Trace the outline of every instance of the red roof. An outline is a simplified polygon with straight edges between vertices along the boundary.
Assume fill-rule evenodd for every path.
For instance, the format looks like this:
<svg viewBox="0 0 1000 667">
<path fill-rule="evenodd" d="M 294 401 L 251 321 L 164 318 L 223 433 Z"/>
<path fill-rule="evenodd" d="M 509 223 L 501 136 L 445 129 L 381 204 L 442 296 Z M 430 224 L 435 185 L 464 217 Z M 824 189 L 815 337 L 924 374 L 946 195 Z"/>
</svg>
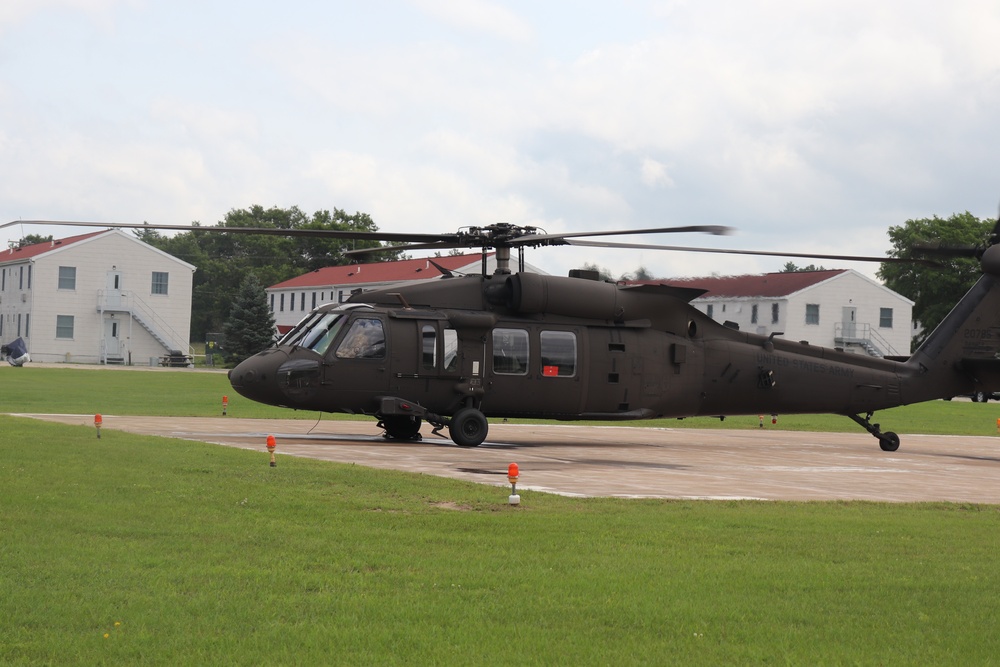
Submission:
<svg viewBox="0 0 1000 667">
<path fill-rule="evenodd" d="M 107 232 L 109 230 L 101 230 L 103 231 L 94 232 L 71 237 L 24 246 L 20 248 L 11 248 L 0 252 L 0 263 L 14 262 L 23 260 L 41 255 L 45 253 Z"/>
<path fill-rule="evenodd" d="M 752 275 L 713 277 L 682 279 L 672 279 L 655 282 L 683 287 L 694 287 L 709 290 L 699 298 L 740 297 L 782 297 L 787 296 L 845 273 L 846 269 L 832 270 L 769 273 L 761 275 Z"/>
<path fill-rule="evenodd" d="M 267 289 L 323 287 L 338 285 L 365 284 L 430 279 L 445 275 L 434 264 L 450 271 L 457 270 L 476 262 L 482 257 L 480 253 L 363 264 L 356 264 L 321 268 L 271 286 Z"/>
</svg>

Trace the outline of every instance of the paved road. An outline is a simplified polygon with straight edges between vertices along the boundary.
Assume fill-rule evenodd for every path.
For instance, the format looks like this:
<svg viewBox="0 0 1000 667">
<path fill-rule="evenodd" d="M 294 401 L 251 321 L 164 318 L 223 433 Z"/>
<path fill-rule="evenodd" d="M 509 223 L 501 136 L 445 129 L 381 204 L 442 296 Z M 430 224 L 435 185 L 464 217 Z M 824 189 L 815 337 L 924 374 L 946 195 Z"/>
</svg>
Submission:
<svg viewBox="0 0 1000 667">
<path fill-rule="evenodd" d="M 423 442 L 407 443 L 383 440 L 373 421 L 256 420 L 231 418 L 119 417 L 103 414 L 103 428 L 188 439 L 261 451 L 261 465 L 267 465 L 266 435 L 277 437 L 277 458 L 292 455 L 416 472 L 505 486 L 507 465 L 517 461 L 522 475 L 517 488 L 583 496 L 798 500 L 861 499 L 883 501 L 942 501 L 1000 504 L 1000 437 L 901 435 L 902 445 L 896 453 L 881 452 L 875 439 L 865 433 L 808 433 L 771 430 L 654 429 L 618 426 L 534 425 L 491 424 L 489 439 L 479 448 L 464 449 L 433 435 L 425 424 Z M 93 424 L 93 415 L 29 415 L 37 418 L 73 424 Z"/>
</svg>

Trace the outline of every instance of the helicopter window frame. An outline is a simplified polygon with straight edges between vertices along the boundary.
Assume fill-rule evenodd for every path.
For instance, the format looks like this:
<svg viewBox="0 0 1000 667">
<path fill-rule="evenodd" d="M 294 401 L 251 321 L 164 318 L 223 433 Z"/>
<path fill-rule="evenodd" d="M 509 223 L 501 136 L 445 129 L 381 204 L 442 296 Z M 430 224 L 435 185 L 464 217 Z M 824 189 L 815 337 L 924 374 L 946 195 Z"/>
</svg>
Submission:
<svg viewBox="0 0 1000 667">
<path fill-rule="evenodd" d="M 438 357 L 437 331 L 437 327 L 431 324 L 423 324 L 421 327 L 421 365 L 424 370 L 436 370 Z"/>
<path fill-rule="evenodd" d="M 447 327 L 443 329 L 442 336 L 443 353 L 442 360 L 442 367 L 444 372 L 454 372 L 458 370 L 459 348 L 459 341 L 457 329 Z"/>
<path fill-rule="evenodd" d="M 502 328 L 495 328 L 492 332 L 492 364 L 493 372 L 498 375 L 506 375 L 523 376 L 528 374 L 530 366 L 530 347 L 529 334 L 526 329 Z"/>
<path fill-rule="evenodd" d="M 369 316 L 360 316 L 351 321 L 349 328 L 336 349 L 335 356 L 340 359 L 382 360 L 386 359 L 386 347 L 385 328 L 381 318 Z"/>
<path fill-rule="evenodd" d="M 553 377 L 570 378 L 576 376 L 578 354 L 577 337 L 576 332 L 561 330 L 542 330 L 539 334 L 541 368 L 543 377 Z"/>
</svg>

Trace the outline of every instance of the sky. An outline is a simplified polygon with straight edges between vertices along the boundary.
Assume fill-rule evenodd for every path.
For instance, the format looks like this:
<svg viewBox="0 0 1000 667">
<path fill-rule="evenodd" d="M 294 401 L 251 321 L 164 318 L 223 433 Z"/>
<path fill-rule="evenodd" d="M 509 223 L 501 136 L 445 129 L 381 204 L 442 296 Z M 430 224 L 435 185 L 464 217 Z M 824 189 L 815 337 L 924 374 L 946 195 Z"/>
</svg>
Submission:
<svg viewBox="0 0 1000 667">
<path fill-rule="evenodd" d="M 0 11 L 0 222 L 36 219 L 214 225 L 230 211 L 257 205 L 369 213 L 381 231 L 453 232 L 464 226 L 509 222 L 555 233 L 708 224 L 736 227 L 732 236 L 677 234 L 615 240 L 676 245 L 884 256 L 891 247 L 885 232 L 907 220 L 966 212 L 995 219 L 1000 203 L 1000 47 L 1000 4 L 993 0 L 909 1 L 700 0 L 546 0 L 289 0 L 279 3 L 250 0 L 5 0 Z M 558 275 L 589 261 L 619 275 L 643 268 L 658 278 L 779 271 L 788 259 L 667 252 L 554 247 L 528 250 L 527 262 Z M 16 226 L 0 231 L 0 247 L 27 234 L 73 235 L 77 230 Z M 816 259 L 825 268 L 854 268 L 873 276 L 878 265 Z"/>
</svg>

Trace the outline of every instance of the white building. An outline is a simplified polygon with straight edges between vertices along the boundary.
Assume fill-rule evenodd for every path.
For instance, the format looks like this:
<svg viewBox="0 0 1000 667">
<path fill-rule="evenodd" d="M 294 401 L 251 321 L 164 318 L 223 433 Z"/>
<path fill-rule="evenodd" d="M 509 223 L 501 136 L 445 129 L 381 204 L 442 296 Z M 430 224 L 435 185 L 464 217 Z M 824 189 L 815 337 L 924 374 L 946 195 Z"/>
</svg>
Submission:
<svg viewBox="0 0 1000 667">
<path fill-rule="evenodd" d="M 473 253 L 429 258 L 327 267 L 310 272 L 268 287 L 269 302 L 279 333 L 286 333 L 311 310 L 324 303 L 344 303 L 354 292 L 378 289 L 399 283 L 440 279 L 447 271 L 459 274 L 478 274 L 482 272 L 482 253 Z M 491 253 L 487 258 L 486 272 L 492 273 L 496 266 L 495 256 Z M 526 263 L 526 270 L 536 273 L 544 273 Z"/>
<path fill-rule="evenodd" d="M 663 281 L 673 285 L 706 289 L 707 293 L 692 301 L 693 305 L 720 323 L 731 322 L 741 330 L 766 335 L 780 331 L 786 339 L 879 356 L 909 356 L 913 332 L 912 301 L 853 269 L 701 278 Z"/>
<path fill-rule="evenodd" d="M 120 230 L 106 230 L 0 252 L 0 340 L 7 342 L 23 337 L 33 361 L 50 362 L 151 364 L 173 349 L 189 354 L 193 266 L 161 251 Z"/>
</svg>

